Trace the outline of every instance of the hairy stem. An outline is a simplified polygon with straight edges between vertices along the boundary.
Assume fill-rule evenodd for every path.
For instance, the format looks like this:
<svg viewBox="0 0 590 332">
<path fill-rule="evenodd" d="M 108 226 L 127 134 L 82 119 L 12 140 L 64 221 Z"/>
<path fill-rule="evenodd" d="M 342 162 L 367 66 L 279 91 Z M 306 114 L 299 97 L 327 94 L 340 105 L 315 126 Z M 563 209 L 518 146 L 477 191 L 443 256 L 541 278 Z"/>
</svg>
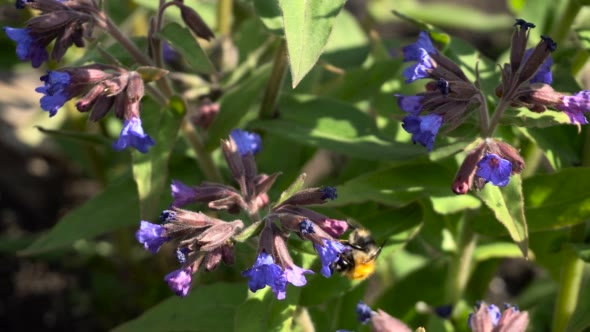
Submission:
<svg viewBox="0 0 590 332">
<path fill-rule="evenodd" d="M 509 99 L 510 101 L 509 95 L 505 97 L 501 98 L 494 111 L 493 117 L 492 118 L 489 124 L 488 129 L 484 136 L 485 137 L 491 137 L 493 134 L 500 121 L 502 115 L 507 108 L 509 104 Z"/>
<path fill-rule="evenodd" d="M 457 234 L 456 238 L 457 248 L 457 252 L 450 264 L 448 272 L 445 299 L 445 304 L 456 304 L 462 297 L 471 273 L 473 260 L 473 255 L 477 242 L 477 236 L 472 230 L 469 224 L 470 211 L 466 211 L 457 226 Z"/>
<path fill-rule="evenodd" d="M 480 90 L 477 96 L 477 98 L 481 106 L 479 107 L 480 121 L 480 130 L 482 137 L 486 137 L 489 127 L 489 113 L 485 96 L 484 97 Z"/>
<path fill-rule="evenodd" d="M 259 118 L 264 119 L 269 119 L 276 116 L 275 109 L 276 103 L 277 103 L 280 91 L 283 85 L 287 69 L 287 54 L 286 41 L 282 39 L 274 57 L 272 72 L 267 85 L 261 105 L 261 108 L 259 114 Z"/>
</svg>

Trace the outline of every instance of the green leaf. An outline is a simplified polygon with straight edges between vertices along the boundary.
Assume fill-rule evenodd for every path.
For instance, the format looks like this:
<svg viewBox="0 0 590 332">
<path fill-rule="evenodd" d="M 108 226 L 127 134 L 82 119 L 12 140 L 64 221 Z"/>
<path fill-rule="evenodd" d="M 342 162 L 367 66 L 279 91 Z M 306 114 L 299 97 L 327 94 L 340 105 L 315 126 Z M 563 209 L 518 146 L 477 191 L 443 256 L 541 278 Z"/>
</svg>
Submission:
<svg viewBox="0 0 590 332">
<path fill-rule="evenodd" d="M 587 188 L 583 184 L 590 183 L 590 168 L 566 168 L 557 173 L 533 176 L 524 180 L 523 188 L 527 220 L 535 221 L 529 224 L 530 232 L 549 230 L 555 230 L 579 223 L 590 218 L 590 197 L 587 193 Z M 487 213 L 482 213 L 479 218 L 474 220 L 473 226 L 476 231 L 489 235 L 500 235 L 504 233 L 501 228 L 493 224 L 493 216 Z"/>
<path fill-rule="evenodd" d="M 283 35 L 283 21 L 281 13 L 281 9 L 279 5 L 279 0 L 253 0 L 254 9 L 258 17 L 261 20 L 265 27 L 273 33 L 279 35 Z"/>
<path fill-rule="evenodd" d="M 292 196 L 296 193 L 301 189 L 302 189 L 307 175 L 304 173 L 299 176 L 296 179 L 286 190 L 282 192 L 278 201 L 275 205 L 276 206 L 277 206 Z"/>
<path fill-rule="evenodd" d="M 241 282 L 236 284 L 218 283 L 207 285 L 194 285 L 189 294 L 186 298 L 172 297 L 153 307 L 136 319 L 125 323 L 115 328 L 113 332 L 132 332 L 141 331 L 146 332 L 155 331 L 192 331 L 196 332 L 225 331 L 233 331 L 235 326 L 234 318 L 238 307 L 246 298 L 247 290 L 245 283 Z"/>
<path fill-rule="evenodd" d="M 35 126 L 39 131 L 47 135 L 61 138 L 65 138 L 85 143 L 97 144 L 106 146 L 110 146 L 113 142 L 111 140 L 103 136 L 78 131 L 66 130 L 57 130 L 47 129 L 43 127 L 39 126 Z"/>
<path fill-rule="evenodd" d="M 177 23 L 169 23 L 161 30 L 158 36 L 167 41 L 175 50 L 179 52 L 188 63 L 196 72 L 208 74 L 214 73 L 216 71 L 213 65 L 195 38 L 188 29 L 181 26 Z"/>
<path fill-rule="evenodd" d="M 301 288 L 294 287 L 287 285 L 287 297 L 283 300 L 277 300 L 276 295 L 272 292 L 270 286 L 249 295 L 248 299 L 238 307 L 236 316 L 235 331 L 241 331 L 245 332 L 256 331 L 290 331 Z"/>
<path fill-rule="evenodd" d="M 403 206 L 422 197 L 437 195 L 443 196 L 451 192 L 450 185 L 454 175 L 439 165 L 430 163 L 426 164 L 412 164 L 392 167 L 365 174 L 346 182 L 337 188 L 339 198 L 327 204 L 330 206 L 345 206 L 351 204 L 372 201 L 391 206 Z"/>
<path fill-rule="evenodd" d="M 569 117 L 563 112 L 549 110 L 542 113 L 536 113 L 524 108 L 518 108 L 520 109 L 507 111 L 501 119 L 500 124 L 505 125 L 525 127 L 543 128 L 553 126 L 567 124 L 571 124 Z"/>
<path fill-rule="evenodd" d="M 492 243 L 484 244 L 478 246 L 475 250 L 474 255 L 474 261 L 481 262 L 489 259 L 500 258 L 521 258 L 522 254 L 521 250 L 514 243 L 502 242 L 496 242 Z M 530 251 L 529 252 L 529 256 L 533 256 Z"/>
<path fill-rule="evenodd" d="M 80 239 L 89 238 L 97 236 L 118 228 L 134 224 L 139 225 L 138 197 L 135 184 L 130 176 L 126 176 L 112 183 L 99 194 L 76 209 L 69 212 L 46 234 L 37 240 L 30 246 L 20 253 L 24 255 L 36 254 L 68 246 Z"/>
<path fill-rule="evenodd" d="M 181 122 L 186 112 L 184 102 L 178 97 L 172 97 L 169 103 L 169 107 L 160 111 L 160 106 L 148 99 L 143 105 L 144 109 L 142 113 L 142 123 L 147 133 L 151 133 L 155 138 L 156 144 L 145 154 L 135 150 L 132 151 L 133 163 L 133 173 L 137 186 L 140 202 L 140 217 L 144 220 L 150 220 L 156 215 L 159 204 L 160 197 L 167 179 L 168 171 L 168 162 L 176 140 Z"/>
<path fill-rule="evenodd" d="M 575 252 L 576 252 L 579 257 L 579 258 L 588 263 L 590 263 L 590 244 L 577 244 L 571 243 L 570 245 Z"/>
<path fill-rule="evenodd" d="M 434 209 L 437 213 L 442 214 L 451 214 L 459 212 L 466 209 L 478 209 L 481 205 L 481 201 L 475 197 L 470 195 L 456 195 L 452 195 L 444 196 L 430 196 L 431 201 Z"/>
<path fill-rule="evenodd" d="M 141 66 L 136 69 L 136 70 L 141 76 L 144 82 L 151 82 L 156 81 L 158 80 L 169 72 L 168 70 L 156 67 L 148 66 Z"/>
<path fill-rule="evenodd" d="M 502 189 L 489 183 L 478 194 L 482 200 L 493 212 L 496 218 L 506 229 L 525 257 L 528 257 L 528 229 L 524 214 L 524 203 L 522 191 L 522 181 L 520 175 L 512 176 L 508 185 Z"/>
<path fill-rule="evenodd" d="M 253 110 L 253 106 L 261 94 L 264 86 L 267 82 L 270 75 L 271 70 L 270 63 L 261 67 L 249 77 L 225 93 L 219 100 L 220 110 L 208 130 L 208 137 L 206 147 L 210 152 L 220 146 L 220 140 L 226 138 L 232 128 L 236 128 L 240 122 L 244 119 L 250 110 Z"/>
<path fill-rule="evenodd" d="M 315 64 L 322 52 L 327 42 L 334 23 L 335 19 L 344 5 L 345 0 L 333 0 L 329 1 L 319 0 L 291 1 L 293 0 L 280 0 L 279 3 L 282 11 L 285 36 L 287 43 L 292 80 L 292 85 L 294 89 Z"/>
<path fill-rule="evenodd" d="M 269 120 L 258 120 L 251 123 L 249 127 L 263 130 L 283 137 L 296 143 L 327 149 L 350 156 L 371 160 L 390 160 L 407 161 L 427 153 L 426 149 L 420 146 L 388 141 L 380 137 L 374 122 L 371 118 L 351 105 L 334 100 L 318 97 L 303 95 L 283 95 L 279 104 L 281 111 L 281 118 Z"/>
</svg>

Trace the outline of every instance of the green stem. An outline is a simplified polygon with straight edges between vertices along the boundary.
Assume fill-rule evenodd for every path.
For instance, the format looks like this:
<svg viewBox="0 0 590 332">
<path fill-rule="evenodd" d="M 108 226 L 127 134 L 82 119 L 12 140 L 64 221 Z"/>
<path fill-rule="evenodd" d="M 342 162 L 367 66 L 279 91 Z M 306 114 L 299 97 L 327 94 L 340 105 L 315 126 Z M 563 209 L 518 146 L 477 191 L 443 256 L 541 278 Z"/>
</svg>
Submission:
<svg viewBox="0 0 590 332">
<path fill-rule="evenodd" d="M 561 270 L 560 285 L 554 313 L 553 327 L 552 331 L 565 331 L 570 318 L 574 311 L 578 301 L 578 297 L 582 280 L 584 263 L 579 258 L 575 252 L 571 250 L 566 249 L 562 251 L 563 258 L 561 261 Z M 586 223 L 581 223 L 571 227 L 569 234 L 570 243 L 581 243 L 584 239 Z"/>
<path fill-rule="evenodd" d="M 590 56 L 589 55 L 587 51 L 583 49 L 580 49 L 576 54 L 572 62 L 572 75 L 577 76 L 580 71 L 582 70 Z"/>
<path fill-rule="evenodd" d="M 226 36 L 230 35 L 231 31 L 232 18 L 233 8 L 233 0 L 219 0 L 217 10 L 217 30 L 222 36 Z"/>
<path fill-rule="evenodd" d="M 499 103 L 496 107 L 492 118 L 489 124 L 488 129 L 484 136 L 485 137 L 491 137 L 493 134 L 500 121 L 501 117 L 506 109 L 508 108 L 510 98 L 507 96 L 500 99 Z"/>
<path fill-rule="evenodd" d="M 470 227 L 469 222 L 471 211 L 466 211 L 464 215 L 458 223 L 457 228 L 457 235 L 456 239 L 457 247 L 457 252 L 450 264 L 446 288 L 445 303 L 450 304 L 456 304 L 462 297 L 471 273 L 473 260 L 473 255 L 477 242 L 477 237 Z"/>
<path fill-rule="evenodd" d="M 582 7 L 578 0 L 568 0 L 564 10 L 562 13 L 561 17 L 556 19 L 551 32 L 551 37 L 558 45 L 564 41 L 571 29 L 573 23 L 578 14 Z"/>
<path fill-rule="evenodd" d="M 480 130 L 482 137 L 488 137 L 486 136 L 488 132 L 490 119 L 489 118 L 489 113 L 486 99 L 481 92 L 480 92 L 477 97 L 479 101 L 481 106 L 479 107 L 480 119 Z"/>
<path fill-rule="evenodd" d="M 196 154 L 199 166 L 203 173 L 206 179 L 213 182 L 223 183 L 223 179 L 219 170 L 215 165 L 210 154 L 206 150 L 203 143 L 201 138 L 195 130 L 194 126 L 185 117 L 181 124 L 181 129 L 188 144 L 192 147 Z"/>
<path fill-rule="evenodd" d="M 287 56 L 286 40 L 282 39 L 274 58 L 272 71 L 264 95 L 261 105 L 261 108 L 259 114 L 259 118 L 264 119 L 269 119 L 276 116 L 275 109 L 276 103 L 277 103 L 280 91 L 283 85 L 288 65 Z"/>
</svg>

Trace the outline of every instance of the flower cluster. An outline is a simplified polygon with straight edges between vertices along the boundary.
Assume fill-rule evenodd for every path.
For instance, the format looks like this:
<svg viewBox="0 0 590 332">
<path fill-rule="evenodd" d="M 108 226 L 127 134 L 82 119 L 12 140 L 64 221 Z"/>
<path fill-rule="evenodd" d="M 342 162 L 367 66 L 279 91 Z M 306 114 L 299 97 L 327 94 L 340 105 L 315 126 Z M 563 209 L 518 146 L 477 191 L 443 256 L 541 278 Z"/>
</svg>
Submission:
<svg viewBox="0 0 590 332">
<path fill-rule="evenodd" d="M 504 310 L 502 313 L 499 308 L 493 304 L 487 305 L 484 303 L 477 303 L 475 307 L 475 312 L 470 314 L 467 322 L 470 329 L 475 332 L 504 332 L 502 331 L 522 332 L 526 331 L 529 321 L 528 313 L 519 310 L 517 306 L 508 304 L 504 304 Z"/>
<path fill-rule="evenodd" d="M 498 123 L 506 107 L 525 107 L 535 112 L 543 112 L 548 108 L 565 112 L 573 124 L 587 124 L 584 114 L 590 111 L 590 91 L 580 91 L 572 96 L 554 91 L 550 85 L 552 81 L 551 67 L 553 63 L 551 53 L 556 50 L 557 44 L 550 38 L 543 35 L 537 46 L 526 50 L 530 30 L 536 25 L 517 18 L 512 39 L 510 62 L 502 66 L 502 82 L 496 89 L 496 94 L 501 99 L 490 123 L 484 95 L 477 85 L 471 83 L 457 64 L 445 57 L 436 50 L 427 32 L 421 32 L 417 42 L 403 48 L 404 61 L 416 62 L 404 70 L 403 74 L 407 82 L 423 79 L 431 79 L 426 85 L 426 91 L 412 96 L 396 95 L 399 107 L 408 114 L 403 120 L 402 127 L 411 134 L 413 142 L 423 144 L 428 150 L 432 149 L 437 134 L 442 125 L 447 124 L 449 131 L 461 124 L 471 110 L 477 109 L 480 114 L 481 134 L 482 138 L 473 143 L 452 184 L 452 190 L 457 194 L 466 194 L 472 187 L 480 191 L 487 182 L 502 188 L 509 183 L 511 175 L 520 174 L 525 166 L 523 159 L 515 148 L 506 143 L 490 137 Z"/>
<path fill-rule="evenodd" d="M 403 73 L 407 83 L 420 79 L 432 79 L 426 86 L 426 91 L 413 96 L 396 95 L 399 107 L 408 114 L 403 120 L 403 127 L 407 132 L 412 134 L 413 143 L 419 143 L 431 151 L 437 134 L 443 124 L 447 124 L 450 130 L 458 126 L 465 118 L 469 110 L 480 102 L 479 91 L 467 78 L 459 66 L 436 50 L 433 45 L 427 32 L 422 31 L 417 42 L 403 48 L 404 61 L 416 61 L 416 63 L 405 69 Z"/>
<path fill-rule="evenodd" d="M 25 28 L 4 27 L 4 31 L 9 38 L 17 43 L 16 53 L 21 61 L 31 61 L 32 66 L 36 68 L 49 59 L 49 54 L 46 49 L 51 42 L 55 41 L 51 54 L 51 58 L 56 61 L 60 61 L 70 46 L 84 47 L 84 38 L 89 38 L 92 34 L 92 27 L 97 24 L 97 18 L 100 11 L 97 1 L 83 0 L 70 1 L 48 0 L 40 1 L 20 0 L 15 3 L 17 8 L 21 9 L 25 6 L 42 11 L 39 15 L 29 20 Z"/>
<path fill-rule="evenodd" d="M 203 267 L 209 272 L 223 260 L 227 265 L 234 260 L 234 242 L 254 235 L 259 232 L 257 256 L 252 267 L 241 274 L 248 279 L 249 289 L 254 292 L 269 286 L 278 299 L 285 299 L 287 283 L 300 287 L 307 283 L 305 275 L 313 272 L 296 265 L 289 252 L 286 240 L 290 233 L 295 233 L 300 239 L 312 241 L 321 261 L 321 273 L 328 278 L 332 275 L 334 265 L 340 258 L 340 253 L 350 249 L 336 239 L 348 229 L 347 222 L 333 219 L 304 207 L 308 205 L 322 204 L 337 197 L 336 190 L 331 187 L 302 189 L 276 203 L 264 218 L 259 217 L 260 209 L 268 206 L 269 200 L 267 193 L 277 178 L 278 172 L 272 175 L 258 174 L 254 156 L 261 148 L 261 138 L 256 134 L 237 129 L 231 132 L 228 140 L 222 141 L 222 150 L 234 180 L 238 183 L 239 189 L 227 185 L 205 182 L 197 186 L 191 186 L 175 180 L 172 184 L 172 195 L 174 200 L 170 209 L 163 212 L 160 217 L 161 225 L 142 221 L 136 235 L 137 239 L 149 251 L 155 254 L 164 243 L 173 243 L 181 267 L 166 276 L 165 280 L 177 295 L 186 296 L 192 282 L 192 275 Z M 246 212 L 255 223 L 245 228 L 242 220 L 227 222 L 200 213 L 179 208 L 191 203 L 202 203 L 212 210 L 224 210 L 230 213 Z"/>
<path fill-rule="evenodd" d="M 119 67 L 97 64 L 70 68 L 66 67 L 56 71 L 50 71 L 42 77 L 43 85 L 35 90 L 43 95 L 39 102 L 42 109 L 48 112 L 50 116 L 54 116 L 67 101 L 75 97 L 81 96 L 75 107 L 81 112 L 90 112 L 89 120 L 96 121 L 101 119 L 113 108 L 116 117 L 124 119 L 125 123 L 119 138 L 113 145 L 114 150 L 121 150 L 127 147 L 133 147 L 144 153 L 148 151 L 149 147 L 155 144 L 152 138 L 143 131 L 140 117 L 141 99 L 144 94 L 144 83 L 139 73 L 135 71 L 128 71 Z"/>
</svg>

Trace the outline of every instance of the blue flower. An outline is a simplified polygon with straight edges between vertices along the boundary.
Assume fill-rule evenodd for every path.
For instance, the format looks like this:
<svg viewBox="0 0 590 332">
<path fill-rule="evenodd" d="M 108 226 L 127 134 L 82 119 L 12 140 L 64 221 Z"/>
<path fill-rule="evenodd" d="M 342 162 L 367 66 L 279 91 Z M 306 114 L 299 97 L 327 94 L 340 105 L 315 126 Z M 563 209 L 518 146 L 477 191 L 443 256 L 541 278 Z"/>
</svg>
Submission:
<svg viewBox="0 0 590 332">
<path fill-rule="evenodd" d="M 425 31 L 421 31 L 418 38 L 417 42 L 403 47 L 404 60 L 405 62 L 410 61 L 419 61 L 421 54 L 420 50 L 424 50 L 428 53 L 435 53 L 438 51 L 434 47 L 430 38 L 429 33 Z"/>
<path fill-rule="evenodd" d="M 180 181 L 176 180 L 172 180 L 171 188 L 172 196 L 174 200 L 172 205 L 177 207 L 181 207 L 196 201 L 196 197 L 198 193 L 198 189 L 193 186 L 189 186 Z"/>
<path fill-rule="evenodd" d="M 151 251 L 154 254 L 158 252 L 160 248 L 168 239 L 166 236 L 166 229 L 162 226 L 145 221 L 141 221 L 140 225 L 140 229 L 136 233 L 136 238 L 140 243 L 144 244 L 144 248 Z"/>
<path fill-rule="evenodd" d="M 305 219 L 299 223 L 299 225 L 300 233 L 304 235 L 315 233 L 314 225 L 313 224 L 310 220 L 306 219 Z"/>
<path fill-rule="evenodd" d="M 248 285 L 250 290 L 254 292 L 267 286 L 271 287 L 272 291 L 274 292 L 278 299 L 284 299 L 287 279 L 283 271 L 279 265 L 275 264 L 272 256 L 263 251 L 258 256 L 252 268 L 242 272 L 243 276 L 248 278 Z"/>
<path fill-rule="evenodd" d="M 363 324 L 367 324 L 370 320 L 374 313 L 370 307 L 366 304 L 361 301 L 360 300 L 357 304 L 355 312 L 356 312 L 357 316 L 357 320 Z"/>
<path fill-rule="evenodd" d="M 230 134 L 230 135 L 235 142 L 237 146 L 239 152 L 243 157 L 249 153 L 255 154 L 261 150 L 262 146 L 261 138 L 258 134 L 249 132 L 239 129 L 233 129 Z"/>
<path fill-rule="evenodd" d="M 404 96 L 399 94 L 394 94 L 398 99 L 397 103 L 400 108 L 404 111 L 412 115 L 418 116 L 423 108 L 421 102 L 424 97 L 415 95 L 408 96 Z"/>
<path fill-rule="evenodd" d="M 163 210 L 160 215 L 159 218 L 160 222 L 164 224 L 169 222 L 175 219 L 176 215 L 176 212 L 172 210 Z"/>
<path fill-rule="evenodd" d="M 322 265 L 321 272 L 325 277 L 329 278 L 332 274 L 331 265 L 335 262 L 339 260 L 341 254 L 346 248 L 346 246 L 339 242 L 326 239 L 324 239 L 324 247 L 314 244 L 314 249 L 318 252 Z"/>
<path fill-rule="evenodd" d="M 321 199 L 324 200 L 331 199 L 329 200 L 334 200 L 338 197 L 337 193 L 337 189 L 334 187 L 328 186 L 326 186 L 320 189 L 322 193 Z"/>
<path fill-rule="evenodd" d="M 285 280 L 295 286 L 300 287 L 305 285 L 307 281 L 304 275 L 307 274 L 313 274 L 313 271 L 304 269 L 294 265 L 293 266 L 285 268 L 284 272 L 284 276 Z M 278 299 L 284 299 L 286 294 L 284 289 L 283 291 L 278 293 L 277 296 Z"/>
<path fill-rule="evenodd" d="M 182 297 L 186 297 L 190 289 L 192 280 L 191 269 L 189 266 L 188 268 L 180 269 L 173 271 L 166 275 L 164 279 L 168 284 L 171 290 L 178 296 Z"/>
<path fill-rule="evenodd" d="M 529 82 L 531 84 L 535 83 L 539 83 L 552 84 L 552 78 L 551 67 L 554 62 L 551 56 L 550 56 L 542 63 L 537 72 Z M 525 51 L 524 57 L 524 61 L 527 60 L 534 49 L 531 48 Z"/>
<path fill-rule="evenodd" d="M 143 153 L 147 153 L 149 147 L 155 145 L 155 141 L 148 135 L 144 133 L 144 131 L 142 127 L 140 118 L 136 117 L 132 117 L 130 120 L 126 120 L 124 124 L 123 128 L 117 141 L 113 143 L 113 150 L 120 151 L 130 146 L 135 148 L 139 151 Z"/>
<path fill-rule="evenodd" d="M 189 249 L 185 247 L 186 248 L 177 248 L 175 252 L 177 260 L 182 264 L 186 263 L 186 258 L 187 254 L 191 251 Z"/>
<path fill-rule="evenodd" d="M 502 314 L 499 308 L 492 304 L 488 306 L 487 305 L 488 314 L 491 320 L 493 327 L 497 326 Z M 472 321 L 474 315 L 475 314 L 471 313 L 468 318 L 468 327 L 472 330 L 473 330 L 473 326 Z"/>
<path fill-rule="evenodd" d="M 32 66 L 37 69 L 43 62 L 48 60 L 49 56 L 44 46 L 30 35 L 30 30 L 26 28 L 19 28 L 3 27 L 4 31 L 9 38 L 17 43 L 16 51 L 18 58 L 22 61 L 31 60 Z"/>
<path fill-rule="evenodd" d="M 402 126 L 407 132 L 412 134 L 412 139 L 413 143 L 419 143 L 424 146 L 431 152 L 435 138 L 442 124 L 442 116 L 435 114 L 428 114 L 430 115 L 421 116 L 409 115 L 404 118 Z"/>
<path fill-rule="evenodd" d="M 71 83 L 71 77 L 67 72 L 55 71 L 48 71 L 48 75 L 41 76 L 40 80 L 44 82 L 44 86 L 38 87 L 34 91 L 45 94 L 40 100 L 40 104 L 42 109 L 49 112 L 50 117 L 54 116 L 57 112 L 65 103 L 65 102 L 71 98 L 67 90 Z"/>
<path fill-rule="evenodd" d="M 509 161 L 498 156 L 498 155 L 490 153 L 483 157 L 478 163 L 478 169 L 475 175 L 483 178 L 486 182 L 490 182 L 494 185 L 501 187 L 506 186 L 509 182 L 512 171 L 512 163 Z"/>
<path fill-rule="evenodd" d="M 558 109 L 566 113 L 570 119 L 571 123 L 574 124 L 578 123 L 581 124 L 587 124 L 588 122 L 583 113 L 590 111 L 590 91 L 584 90 L 579 92 L 572 96 L 565 96 L 561 98 L 560 103 L 555 106 Z"/>
<path fill-rule="evenodd" d="M 416 80 L 429 77 L 429 70 L 434 69 L 433 63 L 430 56 L 426 50 L 422 48 L 418 50 L 419 56 L 418 55 L 417 63 L 409 67 L 404 70 L 403 75 L 406 79 L 406 83 L 412 82 Z"/>
</svg>

